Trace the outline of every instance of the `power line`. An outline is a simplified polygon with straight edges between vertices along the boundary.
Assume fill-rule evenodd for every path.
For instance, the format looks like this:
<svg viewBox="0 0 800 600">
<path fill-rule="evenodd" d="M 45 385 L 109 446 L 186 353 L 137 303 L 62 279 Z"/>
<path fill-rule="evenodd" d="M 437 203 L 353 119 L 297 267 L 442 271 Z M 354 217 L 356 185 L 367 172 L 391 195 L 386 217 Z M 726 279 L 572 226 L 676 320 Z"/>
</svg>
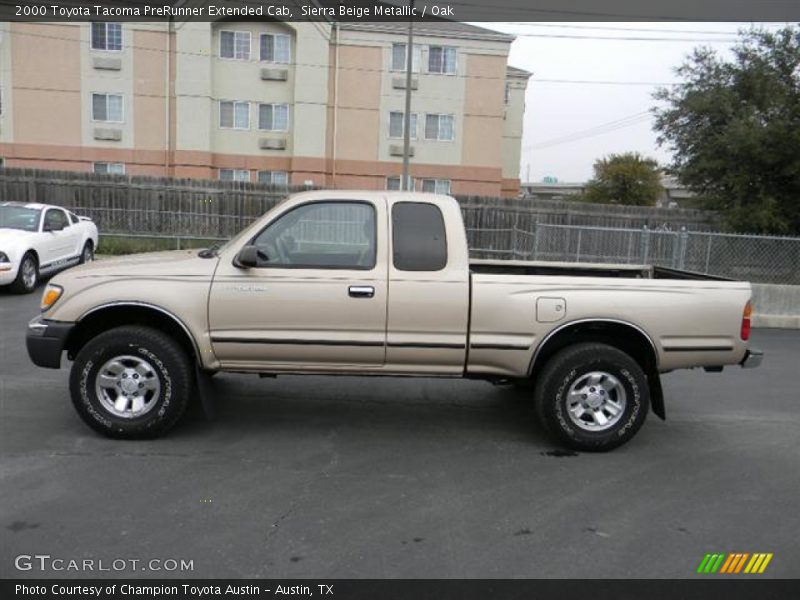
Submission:
<svg viewBox="0 0 800 600">
<path fill-rule="evenodd" d="M 737 43 L 739 38 L 719 38 L 715 39 L 709 38 L 668 37 L 636 36 L 597 36 L 565 34 L 545 34 L 523 33 L 521 34 L 513 34 L 518 37 L 527 38 L 566 39 L 591 40 L 614 41 L 660 42 L 725 43 Z"/>
<path fill-rule="evenodd" d="M 681 85 L 681 82 L 656 82 L 634 81 L 595 80 L 581 80 L 559 79 L 546 79 L 534 78 L 530 80 L 535 84 L 540 83 L 573 84 L 592 85 L 620 85 L 643 86 L 670 86 Z"/>
<path fill-rule="evenodd" d="M 649 111 L 642 111 L 632 115 L 569 134 L 530 145 L 524 146 L 522 150 L 537 150 L 578 141 L 589 138 L 594 137 L 632 126 L 649 120 Z"/>
<path fill-rule="evenodd" d="M 496 22 L 491 25 L 496 25 L 500 24 L 504 25 L 520 27 L 541 28 L 571 29 L 582 30 L 595 30 L 649 33 L 671 33 L 684 34 L 707 35 L 735 35 L 737 31 L 705 30 L 677 29 L 645 28 L 635 27 L 621 27 L 597 25 L 582 25 L 570 24 L 511 22 Z M 759 22 L 758 27 L 783 27 L 783 25 L 771 23 L 761 24 Z"/>
</svg>

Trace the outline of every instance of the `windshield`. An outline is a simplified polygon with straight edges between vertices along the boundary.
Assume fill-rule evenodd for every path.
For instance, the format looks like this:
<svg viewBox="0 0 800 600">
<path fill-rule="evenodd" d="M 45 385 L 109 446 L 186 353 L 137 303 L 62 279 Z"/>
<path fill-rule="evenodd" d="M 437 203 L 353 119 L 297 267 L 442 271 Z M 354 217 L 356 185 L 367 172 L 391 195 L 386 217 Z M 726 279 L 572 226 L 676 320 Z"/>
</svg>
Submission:
<svg viewBox="0 0 800 600">
<path fill-rule="evenodd" d="M 6 228 L 34 232 L 38 230 L 40 209 L 27 208 L 23 206 L 5 205 L 0 205 L 0 228 Z"/>
</svg>

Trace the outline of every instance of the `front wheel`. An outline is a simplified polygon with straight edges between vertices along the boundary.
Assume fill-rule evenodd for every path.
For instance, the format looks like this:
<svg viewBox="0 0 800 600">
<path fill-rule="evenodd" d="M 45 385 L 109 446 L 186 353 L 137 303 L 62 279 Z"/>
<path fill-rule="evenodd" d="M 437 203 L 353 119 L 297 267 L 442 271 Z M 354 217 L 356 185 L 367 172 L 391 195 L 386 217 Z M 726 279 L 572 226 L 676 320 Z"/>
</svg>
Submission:
<svg viewBox="0 0 800 600">
<path fill-rule="evenodd" d="M 20 263 L 17 275 L 10 288 L 13 293 L 24 294 L 30 293 L 34 291 L 39 280 L 39 273 L 37 260 L 31 252 L 27 252 L 23 257 Z"/>
<path fill-rule="evenodd" d="M 537 415 L 547 431 L 559 441 L 574 449 L 588 451 L 608 451 L 625 443 L 633 437 L 645 421 L 649 407 L 649 389 L 646 375 L 635 360 L 617 348 L 601 343 L 579 343 L 561 350 L 547 362 L 538 378 L 535 393 Z"/>
<path fill-rule="evenodd" d="M 90 341 L 80 350 L 71 369 L 70 388 L 73 405 L 85 423 L 102 434 L 115 438 L 140 439 L 159 437 L 171 429 L 185 412 L 193 383 L 190 362 L 184 351 L 175 340 L 155 329 L 141 326 L 123 326 L 106 331 Z"/>
</svg>

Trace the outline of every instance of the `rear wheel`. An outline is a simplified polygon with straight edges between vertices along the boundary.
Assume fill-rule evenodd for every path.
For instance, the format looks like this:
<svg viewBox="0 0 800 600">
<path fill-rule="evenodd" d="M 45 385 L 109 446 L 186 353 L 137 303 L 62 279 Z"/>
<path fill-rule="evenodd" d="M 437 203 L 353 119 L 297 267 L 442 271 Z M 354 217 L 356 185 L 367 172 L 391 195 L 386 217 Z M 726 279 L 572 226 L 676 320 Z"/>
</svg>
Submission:
<svg viewBox="0 0 800 600">
<path fill-rule="evenodd" d="M 535 391 L 537 415 L 545 428 L 554 438 L 572 448 L 587 451 L 605 451 L 618 447 L 631 439 L 645 421 L 649 407 L 649 390 L 646 376 L 637 362 L 627 354 L 609 345 L 597 343 L 582 343 L 570 346 L 560 351 L 547 362 L 538 378 Z"/>
<path fill-rule="evenodd" d="M 189 358 L 176 341 L 157 330 L 141 326 L 123 326 L 106 331 L 87 343 L 78 354 L 72 367 L 70 378 L 70 389 L 73 403 L 80 416 L 90 427 L 109 437 L 134 439 L 153 438 L 164 434 L 174 426 L 186 410 L 193 382 Z"/>
<path fill-rule="evenodd" d="M 22 257 L 17 275 L 14 281 L 10 286 L 11 291 L 15 293 L 30 293 L 34 291 L 39 279 L 38 263 L 33 253 L 29 252 Z"/>
</svg>

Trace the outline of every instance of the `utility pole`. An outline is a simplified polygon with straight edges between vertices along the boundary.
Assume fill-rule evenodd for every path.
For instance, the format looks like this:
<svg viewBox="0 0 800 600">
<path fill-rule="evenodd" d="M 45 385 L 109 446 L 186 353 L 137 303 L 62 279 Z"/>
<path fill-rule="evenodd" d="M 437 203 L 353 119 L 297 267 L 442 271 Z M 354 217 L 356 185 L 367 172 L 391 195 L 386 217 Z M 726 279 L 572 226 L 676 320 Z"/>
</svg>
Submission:
<svg viewBox="0 0 800 600">
<path fill-rule="evenodd" d="M 406 52 L 406 72 L 405 95 L 404 128 L 403 172 L 401 184 L 401 189 L 409 192 L 410 186 L 409 163 L 410 155 L 410 135 L 411 113 L 411 98 L 413 55 L 413 26 L 414 0 L 410 2 L 411 12 L 408 30 L 408 38 Z"/>
</svg>

